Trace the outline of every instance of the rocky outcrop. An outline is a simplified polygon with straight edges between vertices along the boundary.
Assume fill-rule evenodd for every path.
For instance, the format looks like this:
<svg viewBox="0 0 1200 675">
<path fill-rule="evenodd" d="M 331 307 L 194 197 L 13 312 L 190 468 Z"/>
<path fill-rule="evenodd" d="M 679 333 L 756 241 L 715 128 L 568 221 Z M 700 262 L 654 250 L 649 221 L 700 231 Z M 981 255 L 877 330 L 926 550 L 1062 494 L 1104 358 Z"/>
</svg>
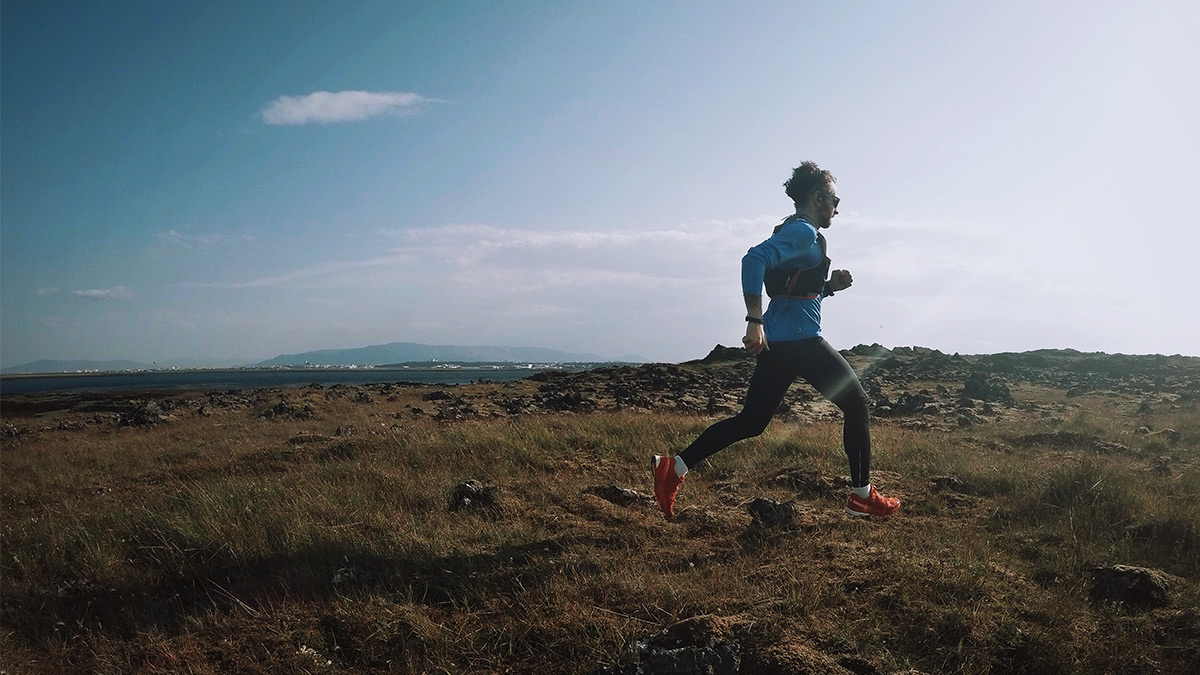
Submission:
<svg viewBox="0 0 1200 675">
<path fill-rule="evenodd" d="M 1009 388 L 1004 384 L 990 377 L 982 371 L 973 371 L 964 384 L 961 394 L 961 398 L 1002 403 L 1006 405 L 1014 405 L 1015 401 Z"/>
<path fill-rule="evenodd" d="M 316 412 L 314 407 L 310 404 L 297 405 L 285 399 L 281 399 L 280 401 L 260 414 L 261 418 L 268 419 L 280 417 L 286 417 L 294 419 L 310 419 L 315 417 Z"/>
<path fill-rule="evenodd" d="M 1120 603 L 1139 608 L 1146 608 L 1164 606 L 1171 603 L 1172 578 L 1161 570 L 1125 565 L 1111 565 L 1093 569 L 1091 581 L 1091 593 L 1094 600 Z"/>
<path fill-rule="evenodd" d="M 119 411 L 117 421 L 118 426 L 147 427 L 168 421 L 172 418 L 157 401 L 131 401 L 126 409 Z"/>
</svg>

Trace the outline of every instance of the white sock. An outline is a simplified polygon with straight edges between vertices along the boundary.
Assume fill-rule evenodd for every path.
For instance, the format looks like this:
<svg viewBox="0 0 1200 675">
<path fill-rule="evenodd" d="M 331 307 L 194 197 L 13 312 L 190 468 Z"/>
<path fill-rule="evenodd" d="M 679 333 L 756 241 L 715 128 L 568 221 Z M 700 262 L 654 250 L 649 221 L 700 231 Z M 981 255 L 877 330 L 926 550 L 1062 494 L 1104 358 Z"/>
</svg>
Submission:
<svg viewBox="0 0 1200 675">
<path fill-rule="evenodd" d="M 675 459 L 674 469 L 678 477 L 684 477 L 688 470 L 688 468 L 680 457 L 676 456 Z"/>
<path fill-rule="evenodd" d="M 871 490 L 871 483 L 863 487 L 852 487 L 852 492 L 856 495 L 863 499 L 869 498 Z"/>
</svg>

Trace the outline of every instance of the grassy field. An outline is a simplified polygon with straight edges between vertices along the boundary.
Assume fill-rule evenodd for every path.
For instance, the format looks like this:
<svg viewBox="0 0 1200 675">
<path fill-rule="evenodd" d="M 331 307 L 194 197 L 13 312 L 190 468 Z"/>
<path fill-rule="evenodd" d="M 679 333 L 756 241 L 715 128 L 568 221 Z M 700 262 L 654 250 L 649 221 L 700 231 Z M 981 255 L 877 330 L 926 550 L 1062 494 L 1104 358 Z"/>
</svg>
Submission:
<svg viewBox="0 0 1200 675">
<path fill-rule="evenodd" d="M 1064 398 L 1063 392 L 1029 388 L 1013 394 L 1056 410 L 957 429 L 881 421 L 873 426 L 875 483 L 905 503 L 890 519 L 855 520 L 843 515 L 844 489 L 798 489 L 787 468 L 832 480 L 846 473 L 837 421 L 776 421 L 766 434 L 722 452 L 689 476 L 680 494 L 681 515 L 668 523 L 646 497 L 622 506 L 592 493 L 610 484 L 652 495 L 647 460 L 651 453 L 678 452 L 714 418 L 649 411 L 535 414 L 444 422 L 418 411 L 431 387 L 380 392 L 365 388 L 286 390 L 225 407 L 186 402 L 162 409 L 170 417 L 150 426 L 122 426 L 94 408 L 5 400 L 0 477 L 3 501 L 1 670 L 5 673 L 593 673 L 638 662 L 638 642 L 674 625 L 738 646 L 743 673 L 1126 673 L 1184 673 L 1200 660 L 1200 416 L 1194 400 L 1140 412 L 1136 401 L 1110 396 Z M 1143 609 L 1096 600 L 1089 595 L 1093 567 L 1115 563 L 1155 568 L 1174 578 L 1170 605 Z M 754 526 L 745 506 L 756 497 L 795 502 L 795 523 L 774 529 Z M 451 490 L 467 478 L 500 488 L 495 506 L 449 509 Z M 526 384 L 482 385 L 509 395 Z M 284 398 L 287 414 L 262 415 Z"/>
</svg>

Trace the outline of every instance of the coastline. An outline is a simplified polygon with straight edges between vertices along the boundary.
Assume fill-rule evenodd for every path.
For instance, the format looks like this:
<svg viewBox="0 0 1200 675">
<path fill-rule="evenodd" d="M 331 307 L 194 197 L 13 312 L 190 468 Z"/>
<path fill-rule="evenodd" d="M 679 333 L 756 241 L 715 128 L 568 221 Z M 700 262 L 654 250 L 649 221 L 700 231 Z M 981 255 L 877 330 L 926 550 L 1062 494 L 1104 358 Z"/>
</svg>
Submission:
<svg viewBox="0 0 1200 675">
<path fill-rule="evenodd" d="M 49 373 L 11 374 L 0 375 L 0 396 L 65 392 L 102 391 L 247 389 L 267 387 L 298 387 L 312 384 L 335 385 L 375 384 L 389 382 L 407 382 L 419 384 L 468 384 L 480 381 L 511 381 L 549 370 L 580 372 L 603 365 L 595 363 L 440 363 L 435 365 L 423 364 L 398 364 L 375 367 L 299 367 L 180 369 Z"/>
</svg>

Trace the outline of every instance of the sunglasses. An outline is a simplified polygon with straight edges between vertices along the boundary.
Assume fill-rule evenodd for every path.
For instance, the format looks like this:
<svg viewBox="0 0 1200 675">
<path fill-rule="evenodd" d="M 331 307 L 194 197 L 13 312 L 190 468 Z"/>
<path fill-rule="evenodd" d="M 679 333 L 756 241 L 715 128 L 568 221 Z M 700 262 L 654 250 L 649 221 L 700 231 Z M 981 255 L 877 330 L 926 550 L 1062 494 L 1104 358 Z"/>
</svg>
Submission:
<svg viewBox="0 0 1200 675">
<path fill-rule="evenodd" d="M 836 210 L 840 203 L 840 197 L 833 195 L 827 195 L 825 196 L 831 197 L 833 206 Z"/>
</svg>

